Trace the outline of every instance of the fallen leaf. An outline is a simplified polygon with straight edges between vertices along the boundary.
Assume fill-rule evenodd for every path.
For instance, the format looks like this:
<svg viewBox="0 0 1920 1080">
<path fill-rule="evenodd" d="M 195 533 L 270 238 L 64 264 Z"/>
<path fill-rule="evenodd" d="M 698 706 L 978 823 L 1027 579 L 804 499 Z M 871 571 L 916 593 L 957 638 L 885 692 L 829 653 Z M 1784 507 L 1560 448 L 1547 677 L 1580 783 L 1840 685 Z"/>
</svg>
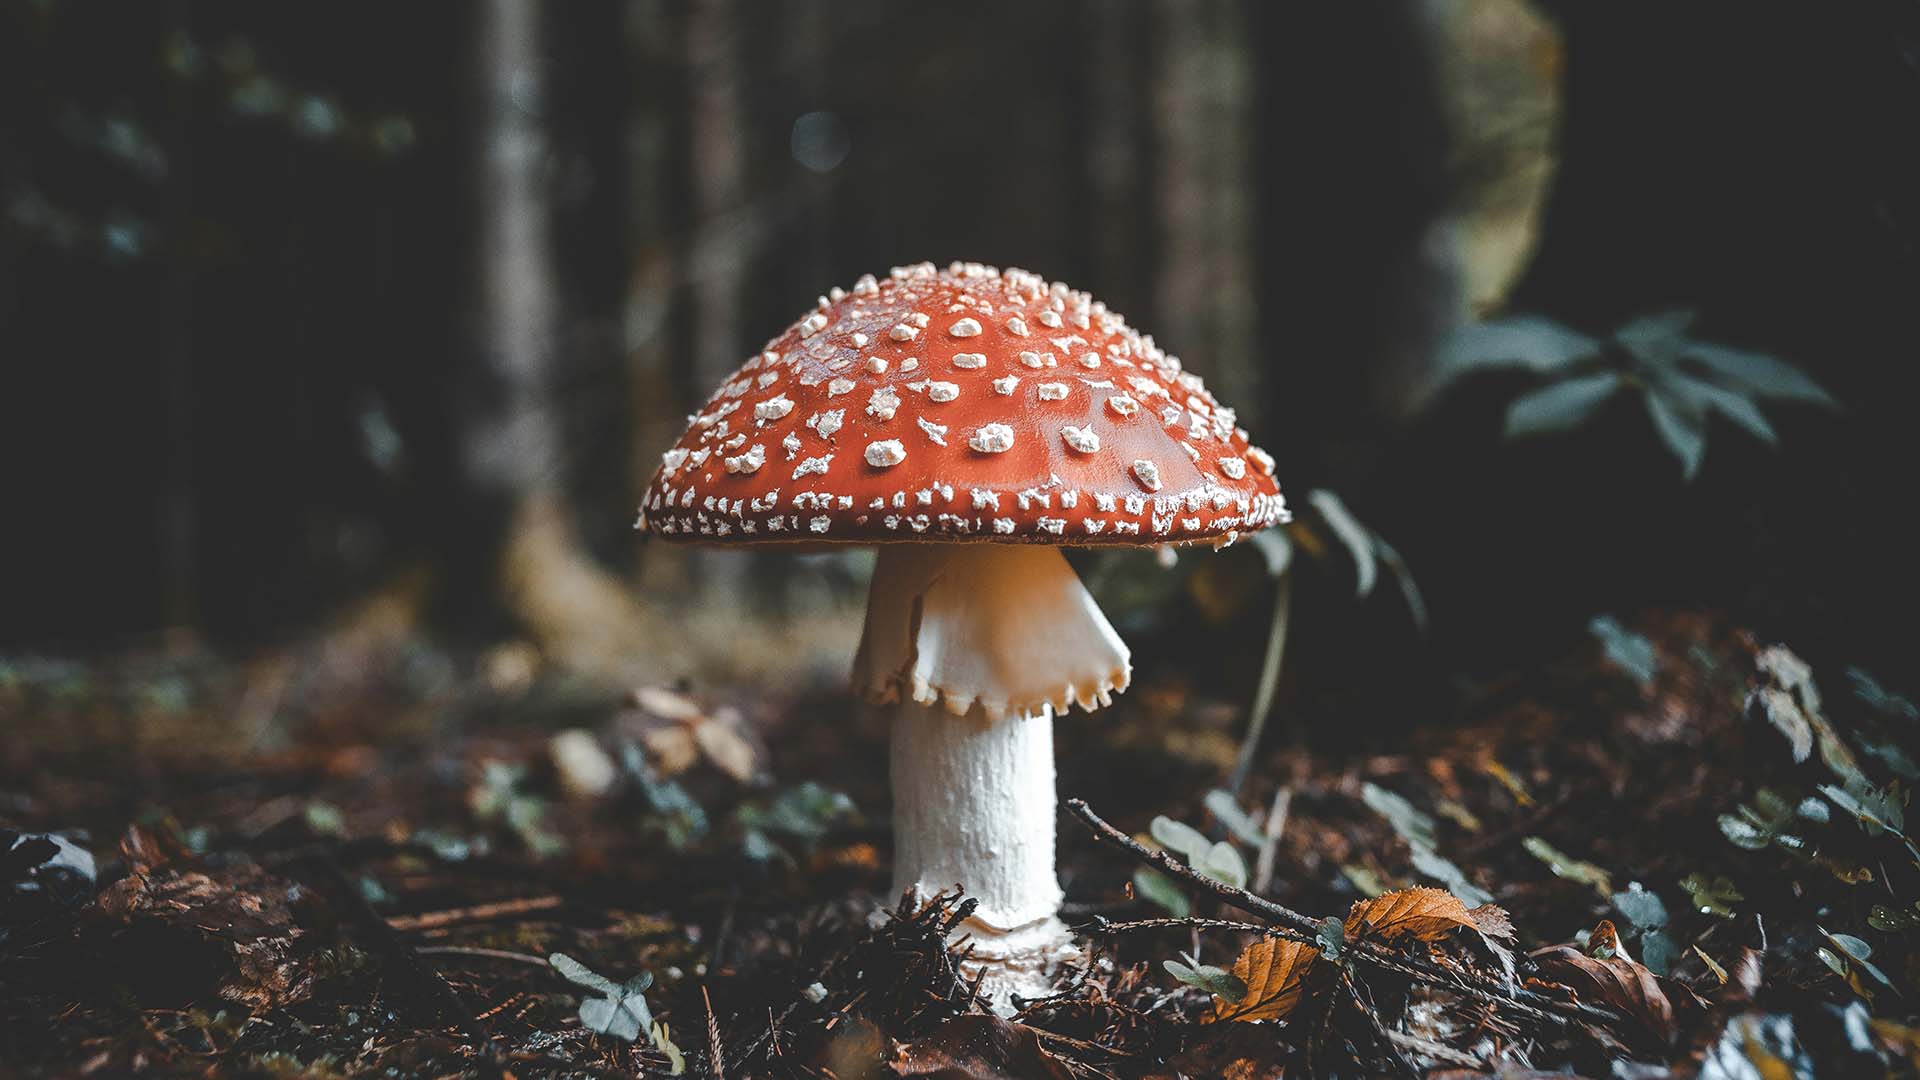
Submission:
<svg viewBox="0 0 1920 1080">
<path fill-rule="evenodd" d="M 1562 945 L 1547 948 L 1531 954 L 1544 975 L 1565 985 L 1582 998 L 1619 1010 L 1636 1020 L 1663 1042 L 1671 1042 L 1675 1032 L 1674 1007 L 1660 979 L 1644 966 L 1617 952 L 1604 958 L 1596 958 L 1573 946 Z M 1591 936 L 1595 942 L 1618 941 L 1609 922 L 1602 922 Z"/>
<path fill-rule="evenodd" d="M 1458 928 L 1481 929 L 1461 899 L 1444 890 L 1424 886 L 1393 891 L 1372 899 L 1355 901 L 1345 922 L 1345 933 L 1350 939 L 1370 934 L 1382 940 L 1411 936 L 1423 941 L 1435 941 Z"/>
<path fill-rule="evenodd" d="M 111 943 L 110 948 L 128 964 L 161 979 L 176 982 L 191 995 L 205 985 L 220 999 L 254 1009 L 280 1008 L 308 999 L 314 981 L 298 941 L 303 934 L 292 907 L 306 897 L 297 885 L 269 873 L 242 856 L 214 865 L 164 855 L 155 835 L 131 829 L 121 847 L 131 871 L 99 892 L 90 910 L 90 921 Z"/>
<path fill-rule="evenodd" d="M 1320 955 L 1317 949 L 1298 942 L 1276 938 L 1263 938 L 1250 944 L 1233 964 L 1231 973 L 1246 985 L 1246 993 L 1237 1004 L 1216 996 L 1214 1012 L 1208 1020 L 1243 1022 L 1283 1019 L 1297 1006 L 1303 994 L 1306 975 Z"/>
</svg>

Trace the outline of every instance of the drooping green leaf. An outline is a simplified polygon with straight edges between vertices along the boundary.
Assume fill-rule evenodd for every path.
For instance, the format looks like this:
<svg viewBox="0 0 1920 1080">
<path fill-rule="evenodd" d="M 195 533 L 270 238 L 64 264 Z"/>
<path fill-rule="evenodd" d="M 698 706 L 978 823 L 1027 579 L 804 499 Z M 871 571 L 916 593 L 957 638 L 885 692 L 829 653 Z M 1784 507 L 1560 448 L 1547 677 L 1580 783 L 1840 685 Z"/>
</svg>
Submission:
<svg viewBox="0 0 1920 1080">
<path fill-rule="evenodd" d="M 1182 822 L 1161 815 L 1154 818 L 1150 824 L 1149 833 L 1155 841 L 1168 850 L 1180 854 L 1191 864 L 1196 864 L 1205 857 L 1212 844 L 1201 832 Z"/>
<path fill-rule="evenodd" d="M 1245 998 L 1248 989 L 1246 984 L 1241 978 L 1215 966 L 1202 964 L 1189 954 L 1181 953 L 1185 963 L 1171 960 L 1162 961 L 1163 969 L 1183 983 L 1206 991 L 1231 1003 L 1236 1003 Z"/>
<path fill-rule="evenodd" d="M 1482 369 L 1517 368 L 1543 372 L 1555 371 L 1600 354 L 1601 342 L 1544 316 L 1520 316 L 1474 324 L 1458 330 L 1435 353 L 1435 389 L 1468 372 Z"/>
<path fill-rule="evenodd" d="M 1237 850 L 1230 844 L 1223 841 L 1214 843 L 1200 861 L 1193 864 L 1196 870 L 1235 888 L 1244 888 L 1248 876 L 1245 862 Z"/>
<path fill-rule="evenodd" d="M 1870 674 L 1858 667 L 1847 668 L 1847 675 L 1857 698 L 1875 710 L 1893 718 L 1910 722 L 1920 721 L 1920 708 L 1913 701 L 1886 688 Z"/>
<path fill-rule="evenodd" d="M 1135 895 L 1161 908 L 1176 918 L 1187 918 L 1191 913 L 1191 900 L 1185 892 L 1173 879 L 1153 869 L 1143 867 L 1136 870 L 1132 876 L 1132 883 Z"/>
<path fill-rule="evenodd" d="M 1687 361 L 1699 365 L 1724 384 L 1760 397 L 1811 403 L 1838 409 L 1838 402 L 1803 371 L 1794 365 L 1773 356 L 1704 342 L 1690 341 L 1684 344 L 1680 354 Z"/>
<path fill-rule="evenodd" d="M 1711 382 L 1676 371 L 1663 371 L 1654 377 L 1665 394 L 1687 403 L 1689 411 L 1698 414 L 1715 411 L 1770 446 L 1778 444 L 1778 436 L 1770 423 L 1750 398 Z"/>
<path fill-rule="evenodd" d="M 1511 440 L 1571 430 L 1587 420 L 1623 385 L 1616 373 L 1603 372 L 1595 374 L 1569 377 L 1519 396 L 1511 402 L 1506 414 L 1504 437 Z"/>
<path fill-rule="evenodd" d="M 1684 479 L 1690 482 L 1697 474 L 1704 456 L 1706 434 L 1703 414 L 1689 408 L 1686 402 L 1674 398 L 1662 391 L 1659 384 L 1649 383 L 1646 387 L 1645 398 L 1650 417 L 1657 434 L 1682 465 Z"/>
<path fill-rule="evenodd" d="M 1314 489 L 1307 494 L 1307 501 L 1318 512 L 1334 535 L 1347 549 L 1354 562 L 1356 575 L 1356 596 L 1362 598 L 1370 595 L 1378 576 L 1374 535 L 1351 512 L 1337 494 L 1325 489 Z"/>
<path fill-rule="evenodd" d="M 1257 847 L 1265 842 L 1263 831 L 1239 805 L 1231 793 L 1221 789 L 1212 789 L 1205 795 L 1204 804 L 1208 811 L 1237 838 L 1243 842 Z"/>
</svg>

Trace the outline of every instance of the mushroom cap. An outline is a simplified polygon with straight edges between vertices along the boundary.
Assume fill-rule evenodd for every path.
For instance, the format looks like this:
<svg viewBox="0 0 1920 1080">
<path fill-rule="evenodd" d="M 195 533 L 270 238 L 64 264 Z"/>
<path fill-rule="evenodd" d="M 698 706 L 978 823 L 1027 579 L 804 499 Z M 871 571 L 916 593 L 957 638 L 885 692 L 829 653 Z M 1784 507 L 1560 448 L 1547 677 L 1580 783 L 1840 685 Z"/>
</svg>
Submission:
<svg viewBox="0 0 1920 1080">
<path fill-rule="evenodd" d="M 1091 296 L 1024 271 L 958 263 L 939 271 L 931 263 L 894 269 L 885 281 L 863 276 L 850 291 L 836 289 L 725 381 L 669 451 L 644 492 L 637 529 L 670 541 L 717 543 L 999 542 L 1102 546 L 1226 541 L 1290 518 L 1267 456 L 1195 375 Z"/>
</svg>

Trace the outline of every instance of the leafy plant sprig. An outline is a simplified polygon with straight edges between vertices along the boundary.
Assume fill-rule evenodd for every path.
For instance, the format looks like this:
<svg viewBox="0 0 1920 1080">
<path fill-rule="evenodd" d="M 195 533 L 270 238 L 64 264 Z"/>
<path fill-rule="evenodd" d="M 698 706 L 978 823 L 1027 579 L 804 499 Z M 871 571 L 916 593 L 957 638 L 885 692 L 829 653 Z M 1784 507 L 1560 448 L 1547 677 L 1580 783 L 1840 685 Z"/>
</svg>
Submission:
<svg viewBox="0 0 1920 1080">
<path fill-rule="evenodd" d="M 1778 445 L 1778 434 L 1758 405 L 1762 399 L 1838 408 L 1836 400 L 1799 367 L 1773 356 L 1696 339 L 1689 334 L 1697 314 L 1691 310 L 1677 309 L 1631 319 L 1604 338 L 1592 337 L 1542 315 L 1523 316 L 1469 325 L 1440 348 L 1429 393 L 1472 371 L 1517 367 L 1546 377 L 1545 383 L 1509 402 L 1504 435 L 1511 440 L 1571 430 L 1587 422 L 1621 391 L 1640 393 L 1657 436 L 1680 463 L 1686 480 L 1694 479 L 1704 458 L 1710 416 L 1718 415 L 1769 446 Z"/>
</svg>

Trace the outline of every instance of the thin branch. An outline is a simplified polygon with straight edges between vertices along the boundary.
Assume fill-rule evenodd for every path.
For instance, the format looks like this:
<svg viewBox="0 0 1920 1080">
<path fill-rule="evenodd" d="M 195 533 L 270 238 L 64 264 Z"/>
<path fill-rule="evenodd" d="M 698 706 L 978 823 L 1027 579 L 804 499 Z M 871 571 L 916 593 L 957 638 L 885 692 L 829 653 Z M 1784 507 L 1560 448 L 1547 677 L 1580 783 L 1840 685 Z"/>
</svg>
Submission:
<svg viewBox="0 0 1920 1080">
<path fill-rule="evenodd" d="M 549 961 L 535 955 L 481 947 L 457 946 L 423 946 L 414 948 L 417 955 L 443 955 L 473 957 L 509 961 L 531 965 L 545 969 L 550 967 Z"/>
<path fill-rule="evenodd" d="M 1613 1011 L 1583 1004 L 1562 1001 L 1523 989 L 1510 990 L 1490 980 L 1459 971 L 1450 971 L 1423 959 L 1404 955 L 1379 943 L 1365 940 L 1348 940 L 1347 955 L 1357 961 L 1465 995 L 1495 999 L 1510 1009 L 1559 1024 L 1578 1019 L 1612 1024 L 1620 1019 Z M 1231 906 L 1271 920 L 1275 925 L 1262 929 L 1265 934 L 1317 945 L 1320 923 L 1299 912 L 1202 874 L 1163 851 L 1152 851 L 1098 816 L 1083 799 L 1067 799 L 1067 808 L 1100 838 L 1177 879 L 1212 893 Z M 1173 920 L 1182 925 L 1191 925 L 1189 920 Z"/>
</svg>

